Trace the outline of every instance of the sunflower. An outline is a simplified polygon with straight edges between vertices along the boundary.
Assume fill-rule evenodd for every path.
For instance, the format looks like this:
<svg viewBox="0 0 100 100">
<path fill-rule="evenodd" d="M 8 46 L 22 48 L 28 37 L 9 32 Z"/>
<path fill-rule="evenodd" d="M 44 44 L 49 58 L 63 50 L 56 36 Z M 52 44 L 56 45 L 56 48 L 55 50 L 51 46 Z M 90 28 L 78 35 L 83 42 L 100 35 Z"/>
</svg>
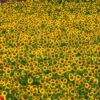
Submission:
<svg viewBox="0 0 100 100">
<path fill-rule="evenodd" d="M 73 83 L 69 83 L 68 86 L 68 87 L 71 91 L 74 87 L 73 88 Z"/>
<path fill-rule="evenodd" d="M 28 84 L 32 84 L 33 83 L 33 79 L 32 78 L 28 78 L 28 81 L 27 79 Z"/>
<path fill-rule="evenodd" d="M 14 87 L 19 88 L 20 87 L 20 83 L 16 81 L 15 83 L 14 81 Z"/>
<path fill-rule="evenodd" d="M 68 80 L 65 78 L 64 77 L 62 82 L 65 84 L 67 84 Z"/>
<path fill-rule="evenodd" d="M 75 80 L 75 86 L 78 87 L 81 83 L 81 81 L 79 80 Z"/>
<path fill-rule="evenodd" d="M 69 65 L 65 65 L 67 66 L 65 68 L 67 72 L 70 72 L 72 69 L 73 68 Z"/>
<path fill-rule="evenodd" d="M 43 86 L 47 89 L 52 87 L 51 86 L 50 84 L 46 82 L 45 86 Z"/>
<path fill-rule="evenodd" d="M 63 75 L 64 73 L 62 68 L 58 68 L 57 71 L 58 75 Z"/>
<path fill-rule="evenodd" d="M 12 84 L 11 82 L 7 82 L 4 86 L 6 86 L 6 90 L 7 89 L 11 88 Z"/>
<path fill-rule="evenodd" d="M 4 62 L 0 59 L 0 65 L 3 65 Z"/>
<path fill-rule="evenodd" d="M 74 79 L 79 80 L 81 79 L 81 75 L 76 75 L 76 78 Z"/>
<path fill-rule="evenodd" d="M 35 94 L 39 93 L 39 89 L 41 89 L 36 87 L 38 86 L 34 85 L 31 87 L 30 86 L 30 90 L 32 90 L 33 95 L 35 92 Z"/>
<path fill-rule="evenodd" d="M 85 83 L 85 88 L 90 88 L 90 84 L 89 83 Z"/>
<path fill-rule="evenodd" d="M 75 79 L 75 75 L 71 73 L 69 75 L 69 79 L 70 81 L 74 81 Z"/>
<path fill-rule="evenodd" d="M 58 85 L 54 82 L 49 84 L 51 85 L 51 88 L 56 88 L 57 86 Z"/>
<path fill-rule="evenodd" d="M 94 84 L 98 84 L 99 80 L 95 78 L 93 82 Z"/>
<path fill-rule="evenodd" d="M 41 94 L 45 94 L 46 92 L 44 88 L 40 88 L 39 91 Z"/>
<path fill-rule="evenodd" d="M 3 91 L 2 94 L 3 97 L 4 95 L 4 99 L 5 99 L 7 95 L 7 91 Z"/>
<path fill-rule="evenodd" d="M 52 77 L 53 75 L 54 74 L 50 73 L 46 75 L 48 76 L 47 77 L 48 79 Z"/>
<path fill-rule="evenodd" d="M 46 100 L 52 100 L 51 97 L 47 97 L 49 98 L 46 98 Z"/>
<path fill-rule="evenodd" d="M 65 90 L 67 88 L 66 84 L 61 83 L 60 85 L 62 90 Z"/>
<path fill-rule="evenodd" d="M 47 66 L 43 66 L 42 68 L 45 72 L 48 68 Z"/>
</svg>

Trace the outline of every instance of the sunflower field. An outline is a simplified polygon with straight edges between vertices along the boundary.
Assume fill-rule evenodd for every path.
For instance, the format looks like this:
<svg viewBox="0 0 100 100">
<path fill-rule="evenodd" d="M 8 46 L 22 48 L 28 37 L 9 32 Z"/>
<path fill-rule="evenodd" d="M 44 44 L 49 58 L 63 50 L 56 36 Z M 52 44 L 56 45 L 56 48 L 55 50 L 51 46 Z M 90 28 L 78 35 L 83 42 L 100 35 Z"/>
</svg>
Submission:
<svg viewBox="0 0 100 100">
<path fill-rule="evenodd" d="M 0 0 L 0 100 L 100 100 L 100 0 Z"/>
</svg>

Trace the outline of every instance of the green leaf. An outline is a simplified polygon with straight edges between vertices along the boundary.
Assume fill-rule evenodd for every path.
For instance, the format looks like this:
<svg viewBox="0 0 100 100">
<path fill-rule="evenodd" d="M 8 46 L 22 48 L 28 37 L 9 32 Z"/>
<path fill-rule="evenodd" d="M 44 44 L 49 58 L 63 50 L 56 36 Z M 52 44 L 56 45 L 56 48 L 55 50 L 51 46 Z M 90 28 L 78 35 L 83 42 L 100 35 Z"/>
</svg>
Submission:
<svg viewBox="0 0 100 100">
<path fill-rule="evenodd" d="M 68 44 L 64 43 L 61 43 L 60 47 L 66 46 Z"/>
<path fill-rule="evenodd" d="M 13 94 L 9 94 L 9 92 L 6 97 L 6 100 L 11 100 L 9 99 L 13 100 L 17 100 L 17 99 Z"/>
<path fill-rule="evenodd" d="M 79 0 L 75 0 L 76 3 L 79 3 L 81 1 Z"/>
<path fill-rule="evenodd" d="M 2 32 L 2 34 L 6 34 L 6 29 L 3 29 Z"/>
<path fill-rule="evenodd" d="M 19 83 L 24 86 L 27 86 L 28 84 L 27 79 L 28 81 L 28 76 L 26 74 L 25 77 L 24 75 L 22 79 L 19 79 Z"/>
<path fill-rule="evenodd" d="M 40 85 L 39 78 L 34 77 L 33 75 L 32 77 L 33 81 L 33 85 L 36 85 L 38 87 Z"/>
<path fill-rule="evenodd" d="M 30 57 L 33 58 L 36 56 L 34 54 L 30 54 Z"/>
<path fill-rule="evenodd" d="M 0 70 L 0 74 L 4 74 L 5 72 L 2 70 Z"/>
<path fill-rule="evenodd" d="M 6 88 L 4 86 L 0 84 L 0 90 L 2 91 Z"/>
<path fill-rule="evenodd" d="M 81 55 L 79 52 L 76 54 L 76 57 L 82 56 Z"/>
<path fill-rule="evenodd" d="M 14 31 L 14 29 L 11 28 L 10 31 L 12 34 Z"/>
<path fill-rule="evenodd" d="M 43 62 L 45 60 L 42 58 L 38 58 L 38 62 Z"/>
<path fill-rule="evenodd" d="M 26 59 L 22 59 L 21 62 L 22 65 L 28 64 L 27 63 Z"/>
<path fill-rule="evenodd" d="M 88 11 L 84 14 L 89 15 L 90 15 L 92 14 Z"/>
<path fill-rule="evenodd" d="M 97 13 L 99 13 L 100 11 L 100 9 L 97 9 Z"/>
<path fill-rule="evenodd" d="M 46 73 L 44 74 L 48 74 L 52 71 L 47 70 L 42 72 Z"/>
<path fill-rule="evenodd" d="M 35 48 L 37 48 L 37 44 L 35 43 L 33 43 L 32 47 Z"/>
<path fill-rule="evenodd" d="M 76 65 L 77 64 L 73 63 L 71 65 L 72 67 Z"/>
<path fill-rule="evenodd" d="M 57 3 L 60 4 L 62 3 L 62 0 L 56 0 Z"/>
<path fill-rule="evenodd" d="M 55 79 L 57 78 L 60 79 L 60 76 L 56 73 L 54 74 L 53 74 L 52 78 Z"/>
<path fill-rule="evenodd" d="M 48 61 L 49 66 L 52 66 L 52 61 Z"/>
</svg>

